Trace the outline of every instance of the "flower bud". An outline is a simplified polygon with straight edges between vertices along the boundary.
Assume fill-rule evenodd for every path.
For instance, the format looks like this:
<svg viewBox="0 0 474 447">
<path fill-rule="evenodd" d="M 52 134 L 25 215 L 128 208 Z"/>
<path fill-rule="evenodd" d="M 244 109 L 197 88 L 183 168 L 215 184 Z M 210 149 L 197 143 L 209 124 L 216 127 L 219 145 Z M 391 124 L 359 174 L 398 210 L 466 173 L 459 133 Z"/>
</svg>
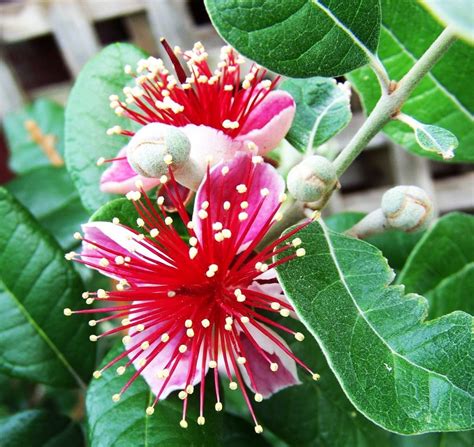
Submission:
<svg viewBox="0 0 474 447">
<path fill-rule="evenodd" d="M 389 190 L 383 195 L 381 206 L 383 212 L 389 225 L 393 228 L 409 232 L 425 229 L 431 221 L 433 216 L 433 206 L 431 200 L 423 189 L 415 186 L 397 186 Z"/>
<path fill-rule="evenodd" d="M 332 163 L 322 156 L 314 155 L 305 159 L 300 163 L 291 169 L 287 178 L 287 183 L 288 189 L 292 196 L 298 200 L 304 202 L 315 202 L 321 199 L 336 186 L 337 181 L 337 177 L 335 169 Z"/>
<path fill-rule="evenodd" d="M 176 127 L 160 123 L 151 123 L 140 129 L 132 138 L 127 146 L 127 158 L 132 168 L 139 174 L 145 177 L 158 178 L 167 173 L 170 165 L 175 169 L 183 166 L 189 158 L 191 146 L 190 141 L 184 133 Z"/>
</svg>

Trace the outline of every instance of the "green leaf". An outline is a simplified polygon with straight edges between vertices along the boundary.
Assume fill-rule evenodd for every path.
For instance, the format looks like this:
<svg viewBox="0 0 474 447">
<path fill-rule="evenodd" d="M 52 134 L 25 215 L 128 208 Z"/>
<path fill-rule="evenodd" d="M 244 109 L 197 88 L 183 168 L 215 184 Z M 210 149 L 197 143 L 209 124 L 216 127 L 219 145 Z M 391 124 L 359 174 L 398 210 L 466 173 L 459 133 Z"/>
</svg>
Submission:
<svg viewBox="0 0 474 447">
<path fill-rule="evenodd" d="M 77 316 L 66 318 L 63 313 L 63 308 L 77 306 L 84 286 L 72 265 L 64 259 L 63 252 L 54 239 L 46 233 L 25 209 L 5 190 L 0 187 L 0 219 L 2 223 L 0 227 L 0 312 L 2 316 L 0 327 L 0 371 L 10 375 L 59 387 L 72 387 L 88 378 L 95 360 L 95 346 L 87 340 L 90 330 L 85 317 Z"/>
<path fill-rule="evenodd" d="M 223 424 L 221 445 L 227 447 L 240 447 L 244 446 L 253 447 L 270 447 L 270 445 L 263 436 L 257 436 L 252 425 L 241 417 L 227 413 L 223 413 Z"/>
<path fill-rule="evenodd" d="M 474 444 L 474 432 L 433 433 L 417 436 L 401 436 L 393 435 L 391 445 L 394 447 L 472 447 Z"/>
<path fill-rule="evenodd" d="M 289 92 L 296 102 L 296 114 L 291 127 L 286 137 L 289 142 L 302 152 L 309 151 L 319 146 L 334 136 L 348 124 L 351 118 L 350 101 L 350 90 L 346 89 L 346 84 L 338 84 L 334 79 L 328 78 L 317 77 L 306 80 L 298 79 L 288 79 L 281 84 L 280 88 Z"/>
<path fill-rule="evenodd" d="M 223 430 L 222 421 L 215 412 L 212 403 L 208 402 L 205 413 L 206 421 L 205 426 L 199 426 L 196 422 L 198 414 L 199 392 L 198 388 L 188 402 L 188 429 L 182 429 L 178 423 L 182 418 L 182 410 L 183 402 L 179 400 L 175 392 L 166 399 L 158 403 L 152 416 L 147 416 L 144 411 L 151 403 L 154 397 L 145 381 L 139 376 L 125 393 L 120 401 L 116 403 L 111 400 L 112 395 L 120 391 L 122 387 L 131 377 L 135 371 L 133 367 L 129 367 L 123 375 L 119 376 L 115 373 L 115 367 L 102 373 L 102 377 L 92 382 L 87 393 L 86 402 L 91 447 L 107 447 L 112 445 L 117 447 L 150 445 L 155 446 L 180 447 L 185 445 L 200 446 L 221 446 L 220 439 Z M 104 359 L 104 365 L 122 352 L 122 347 L 118 345 Z M 208 386 L 208 394 L 213 393 Z"/>
<path fill-rule="evenodd" d="M 118 218 L 121 224 L 140 232 L 143 232 L 143 228 L 137 226 L 136 220 L 139 216 L 139 215 L 132 201 L 125 198 L 120 198 L 111 201 L 100 207 L 90 218 L 90 222 L 99 221 L 104 221 L 111 222 L 114 218 Z"/>
<path fill-rule="evenodd" d="M 402 108 L 403 112 L 421 122 L 438 126 L 446 129 L 456 136 L 460 142 L 452 162 L 474 162 L 474 128 L 473 124 L 474 96 L 471 92 L 471 79 L 474 68 L 474 53 L 468 45 L 460 41 L 455 43 L 422 81 Z M 378 55 L 387 69 L 391 79 L 400 80 L 444 29 L 416 1 L 382 0 L 382 27 Z M 376 77 L 367 66 L 349 74 L 348 78 L 360 95 L 367 114 L 372 110 L 380 96 L 380 89 Z M 411 129 L 401 122 L 393 121 L 384 127 L 384 132 L 392 139 L 413 153 L 437 160 L 443 159 L 435 153 L 426 151 L 419 146 Z"/>
<path fill-rule="evenodd" d="M 278 272 L 283 288 L 305 325 L 318 341 L 330 366 L 346 394 L 356 408 L 374 422 L 391 431 L 406 434 L 445 430 L 450 431 L 472 428 L 474 413 L 473 384 L 468 373 L 473 368 L 472 317 L 462 312 L 456 312 L 426 324 L 427 302 L 423 297 L 413 294 L 405 295 L 403 286 L 389 286 L 394 275 L 379 250 L 365 242 L 330 231 L 321 221 L 316 221 L 298 233 L 307 255 L 278 267 Z"/>
<path fill-rule="evenodd" d="M 123 68 L 127 64 L 133 65 L 145 55 L 140 49 L 128 44 L 115 44 L 105 48 L 82 69 L 70 94 L 66 110 L 66 161 L 67 167 L 78 190 L 86 210 L 93 212 L 112 197 L 99 191 L 99 183 L 104 167 L 97 167 L 96 162 L 99 157 L 111 158 L 115 157 L 120 149 L 127 144 L 129 138 L 122 136 L 106 136 L 106 130 L 114 125 L 124 125 L 130 120 L 116 116 L 109 106 L 109 95 L 122 92 L 123 87 L 131 80 L 130 76 L 125 74 Z"/>
<path fill-rule="evenodd" d="M 443 128 L 431 125 L 425 125 L 416 126 L 415 133 L 415 137 L 418 143 L 424 150 L 436 153 L 444 159 L 449 159 L 454 157 L 454 149 L 456 149 L 459 143 L 455 135 Z"/>
<path fill-rule="evenodd" d="M 286 339 L 292 351 L 312 369 L 320 374 L 321 378 L 316 382 L 303 373 L 299 374 L 302 385 L 294 386 L 284 389 L 255 407 L 258 416 L 266 427 L 290 445 L 302 447 L 317 447 L 321 446 L 340 447 L 360 447 L 365 446 L 389 447 L 389 434 L 357 412 L 344 394 L 315 340 L 299 324 L 290 320 L 285 322 L 285 326 L 289 326 L 293 329 L 305 333 L 306 339 L 301 343 L 293 339 Z"/>
<path fill-rule="evenodd" d="M 474 25 L 473 20 L 474 18 L 472 8 L 473 6 L 471 0 L 457 0 L 453 1 L 439 0 L 419 0 L 422 5 L 432 13 L 434 17 L 438 19 L 442 24 L 452 26 L 456 33 L 461 38 L 463 38 L 472 44 L 474 43 Z"/>
<path fill-rule="evenodd" d="M 33 140 L 31 134 L 26 130 L 25 123 L 32 120 L 38 127 L 43 136 L 49 135 L 54 137 L 55 141 L 54 147 L 61 156 L 64 152 L 64 108 L 56 103 L 47 99 L 39 99 L 17 112 L 9 114 L 4 118 L 4 129 L 11 156 L 9 163 L 12 170 L 17 173 L 23 173 L 40 166 L 50 166 L 51 162 L 47 157 L 43 149 Z"/>
<path fill-rule="evenodd" d="M 212 22 L 221 36 L 240 52 L 264 66 L 276 72 L 290 77 L 333 76 L 342 75 L 365 64 L 377 49 L 380 27 L 380 17 L 381 13 L 379 0 L 348 0 L 344 2 L 323 0 L 292 0 L 283 2 L 279 0 L 204 0 Z"/>
<path fill-rule="evenodd" d="M 49 166 L 42 166 L 16 178 L 6 185 L 6 189 L 18 199 L 33 215 L 56 239 L 64 249 L 68 250 L 77 245 L 77 241 L 73 239 L 72 234 L 80 229 L 80 224 L 87 221 L 88 216 L 82 205 L 78 193 L 73 184 L 66 169 Z"/>
<path fill-rule="evenodd" d="M 131 201 L 125 198 L 120 198 L 111 201 L 101 207 L 90 217 L 90 221 L 106 221 L 111 222 L 116 217 L 119 219 L 120 223 L 138 232 L 146 234 L 146 230 L 142 227 L 138 226 L 136 221 L 138 217 L 140 217 L 135 207 Z M 181 219 L 175 219 L 173 223 L 174 228 L 182 237 L 182 238 L 187 240 L 189 238 L 189 234 L 184 224 Z M 160 212 L 157 205 L 155 208 L 156 212 Z M 169 214 L 172 216 L 175 214 L 171 213 Z"/>
<path fill-rule="evenodd" d="M 80 427 L 68 418 L 68 417 L 43 410 L 28 410 L 6 417 L 0 419 L 0 437 L 2 447 L 62 447 L 67 445 L 69 447 L 80 447 L 84 446 L 83 436 Z"/>
<path fill-rule="evenodd" d="M 441 218 L 425 234 L 413 251 L 399 277 L 398 282 L 404 284 L 408 292 L 416 291 L 425 294 L 430 302 L 430 318 L 434 318 L 458 309 L 474 313 L 472 294 L 474 282 L 474 241 L 472 236 L 474 232 L 474 217 L 466 214 L 458 213 L 452 213 Z"/>
<path fill-rule="evenodd" d="M 399 230 L 389 230 L 383 233 L 369 237 L 365 240 L 381 250 L 385 258 L 387 258 L 389 265 L 397 271 L 401 270 L 413 249 L 424 233 L 422 232 L 407 233 Z M 327 226 L 332 230 L 338 232 L 343 232 L 349 229 L 365 216 L 365 213 L 357 212 L 344 212 L 332 215 L 324 219 Z"/>
</svg>

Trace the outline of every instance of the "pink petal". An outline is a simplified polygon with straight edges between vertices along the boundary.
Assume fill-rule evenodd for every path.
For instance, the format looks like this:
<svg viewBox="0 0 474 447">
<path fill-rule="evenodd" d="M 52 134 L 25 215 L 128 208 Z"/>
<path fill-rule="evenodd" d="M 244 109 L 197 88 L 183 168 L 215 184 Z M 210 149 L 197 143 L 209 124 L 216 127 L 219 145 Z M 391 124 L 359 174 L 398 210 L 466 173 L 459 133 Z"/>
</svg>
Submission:
<svg viewBox="0 0 474 447">
<path fill-rule="evenodd" d="M 89 262 L 91 267 L 112 278 L 125 279 L 130 283 L 138 283 L 132 274 L 128 279 L 124 274 L 122 269 L 120 275 L 118 266 L 115 262 L 116 256 L 128 257 L 138 260 L 150 263 L 159 263 L 170 265 L 164 258 L 159 255 L 159 251 L 146 240 L 139 241 L 136 234 L 124 226 L 111 223 L 112 222 L 90 222 L 82 226 L 85 241 L 83 242 L 81 256 L 85 261 Z M 101 259 L 107 259 L 108 263 L 106 267 L 100 265 Z M 89 247 L 91 242 L 96 248 Z"/>
<path fill-rule="evenodd" d="M 244 231 L 248 231 L 241 243 L 242 247 L 254 239 L 279 205 L 279 199 L 285 188 L 284 180 L 271 165 L 263 162 L 254 164 L 251 156 L 246 153 L 242 152 L 227 162 L 223 162 L 215 166 L 210 172 L 212 187 L 210 194 L 206 186 L 207 182 L 203 182 L 197 192 L 192 219 L 194 223 L 197 236 L 201 241 L 203 236 L 203 224 L 205 220 L 200 219 L 198 214 L 203 202 L 208 201 L 210 205 L 207 211 L 213 222 L 226 222 L 228 214 L 243 211 L 240 206 L 243 201 L 249 202 L 245 211 L 249 216 L 247 220 L 239 224 L 234 223 L 234 228 L 229 228 L 233 233 L 233 237 L 237 238 Z M 237 193 L 237 186 L 243 184 L 248 188 L 244 194 Z M 230 202 L 232 208 L 227 212 L 223 206 L 226 201 Z M 268 189 L 269 194 L 263 199 L 261 192 L 264 188 Z M 249 173 L 254 169 L 252 179 L 249 185 Z M 230 169 L 225 176 L 222 170 L 225 167 Z M 238 233 L 234 234 L 237 228 Z"/>
<path fill-rule="evenodd" d="M 146 366 L 141 373 L 142 376 L 148 384 L 155 395 L 161 392 L 160 399 L 164 399 L 172 392 L 176 390 L 182 390 L 186 387 L 189 370 L 192 364 L 196 364 L 196 369 L 190 383 L 194 386 L 200 382 L 202 371 L 202 356 L 200 352 L 197 358 L 192 363 L 192 351 L 188 351 L 183 354 L 178 354 L 182 357 L 179 363 L 172 373 L 165 387 L 163 387 L 165 379 L 159 378 L 157 373 L 166 368 L 171 369 L 169 363 L 178 347 L 183 334 L 186 337 L 184 328 L 182 332 L 177 334 L 165 343 L 164 347 Z M 160 324 L 156 324 L 139 333 L 133 326 L 129 331 L 132 340 L 125 346 L 128 348 L 148 340 L 151 345 L 132 362 L 137 370 L 141 369 L 140 361 L 153 353 L 153 350 L 162 346 L 161 336 L 163 332 Z M 134 350 L 129 356 L 131 358 L 137 354 L 138 350 Z M 133 321 L 133 317 L 139 317 L 138 313 L 129 316 Z M 204 373 L 205 375 L 208 369 L 207 365 Z"/>
<path fill-rule="evenodd" d="M 135 184 L 137 180 L 141 180 L 145 191 L 149 190 L 159 184 L 159 179 L 149 178 L 143 177 L 137 174 L 132 168 L 126 158 L 122 160 L 114 161 L 102 174 L 100 182 L 100 188 L 102 192 L 117 194 L 125 194 L 132 190 L 136 190 Z M 126 157 L 126 146 L 118 152 L 117 158 L 122 157 Z"/>
<path fill-rule="evenodd" d="M 244 142 L 251 141 L 257 145 L 259 149 L 259 154 L 263 155 L 275 148 L 285 136 L 290 128 L 295 114 L 296 108 L 295 102 L 289 93 L 281 90 L 273 90 L 265 98 L 249 115 L 236 140 Z"/>
<path fill-rule="evenodd" d="M 284 388 L 301 383 L 298 378 L 296 362 L 289 356 L 284 351 L 279 345 L 261 332 L 255 327 L 250 324 L 246 326 L 253 340 L 251 340 L 243 331 L 239 335 L 247 361 L 245 365 L 238 365 L 247 386 L 255 392 L 261 393 L 263 397 L 268 397 Z M 278 370 L 274 372 L 270 370 L 269 362 L 257 351 L 255 343 L 264 350 L 271 361 L 278 364 Z M 285 341 L 274 332 L 267 327 L 262 325 L 270 333 L 284 346 L 289 349 Z M 249 369 L 254 381 L 256 389 L 252 386 L 246 367 Z"/>
<path fill-rule="evenodd" d="M 181 169 L 177 169 L 174 173 L 176 180 L 181 184 L 195 191 L 199 185 L 206 172 L 208 164 L 213 165 L 223 160 L 231 159 L 237 151 L 243 149 L 243 143 L 233 139 L 221 131 L 204 125 L 199 125 L 189 124 L 179 129 L 184 132 L 191 142 L 190 165 Z"/>
<path fill-rule="evenodd" d="M 277 278 L 275 269 L 270 269 L 258 276 L 252 283 L 248 288 L 275 298 L 287 304 L 292 307 L 287 298 Z M 295 319 L 299 321 L 299 319 L 296 314 L 292 309 L 290 312 L 290 316 Z"/>
</svg>

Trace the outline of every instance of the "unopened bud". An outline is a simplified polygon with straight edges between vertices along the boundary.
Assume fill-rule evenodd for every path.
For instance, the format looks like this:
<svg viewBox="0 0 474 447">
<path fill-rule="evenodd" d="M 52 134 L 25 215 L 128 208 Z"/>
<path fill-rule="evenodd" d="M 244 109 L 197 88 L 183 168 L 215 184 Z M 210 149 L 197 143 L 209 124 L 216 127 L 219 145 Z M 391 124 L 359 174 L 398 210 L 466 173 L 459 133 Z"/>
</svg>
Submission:
<svg viewBox="0 0 474 447">
<path fill-rule="evenodd" d="M 425 229 L 430 223 L 433 217 L 433 206 L 431 201 L 426 192 L 421 188 L 414 186 L 397 186 L 387 191 L 382 198 L 381 208 L 389 225 L 393 228 L 409 232 Z"/>
<path fill-rule="evenodd" d="M 292 196 L 298 200 L 304 202 L 314 202 L 318 201 L 335 188 L 337 181 L 337 177 L 335 169 L 332 163 L 322 156 L 314 155 L 305 159 L 300 163 L 292 168 L 289 173 L 287 179 L 287 183 L 288 189 Z"/>
<path fill-rule="evenodd" d="M 158 178 L 168 173 L 168 168 L 170 165 L 175 169 L 183 166 L 189 158 L 191 146 L 188 138 L 182 131 L 175 127 L 160 123 L 151 123 L 139 130 L 132 138 L 127 146 L 127 158 L 134 171 L 145 177 Z"/>
</svg>

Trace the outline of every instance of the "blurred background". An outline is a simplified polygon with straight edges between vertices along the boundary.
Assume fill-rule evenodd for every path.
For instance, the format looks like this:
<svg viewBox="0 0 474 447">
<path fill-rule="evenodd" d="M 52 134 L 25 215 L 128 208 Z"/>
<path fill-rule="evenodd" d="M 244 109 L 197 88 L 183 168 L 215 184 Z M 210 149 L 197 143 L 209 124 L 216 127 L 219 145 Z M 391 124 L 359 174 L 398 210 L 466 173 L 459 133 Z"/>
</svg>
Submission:
<svg viewBox="0 0 474 447">
<path fill-rule="evenodd" d="M 39 164 L 48 162 L 47 151 L 56 147 L 62 148 L 62 131 L 55 126 L 36 122 L 33 116 L 51 112 L 52 105 L 45 98 L 61 105 L 66 103 L 69 91 L 82 66 L 103 46 L 117 41 L 134 43 L 154 55 L 160 55 L 159 38 L 164 35 L 171 44 L 187 48 L 199 39 L 212 55 L 222 45 L 222 41 L 211 26 L 202 0 L 0 0 L 0 117 L 2 124 L 0 135 L 0 183 L 4 183 L 23 171 L 20 152 L 23 146 L 29 146 L 27 165 L 36 165 L 35 157 L 40 160 Z M 345 210 L 369 211 L 377 207 L 384 191 L 393 184 L 413 184 L 423 187 L 435 197 L 439 212 L 443 214 L 453 210 L 474 211 L 474 173 L 469 165 L 439 163 L 414 157 L 379 135 L 342 178 L 343 189 L 332 198 L 330 212 Z M 359 102 L 355 93 L 353 99 L 354 118 L 351 125 L 336 139 L 341 148 L 359 126 L 363 119 Z M 30 108 L 17 113 L 22 107 L 39 98 L 43 101 Z M 61 108 L 56 108 L 55 113 L 62 114 Z"/>
</svg>

